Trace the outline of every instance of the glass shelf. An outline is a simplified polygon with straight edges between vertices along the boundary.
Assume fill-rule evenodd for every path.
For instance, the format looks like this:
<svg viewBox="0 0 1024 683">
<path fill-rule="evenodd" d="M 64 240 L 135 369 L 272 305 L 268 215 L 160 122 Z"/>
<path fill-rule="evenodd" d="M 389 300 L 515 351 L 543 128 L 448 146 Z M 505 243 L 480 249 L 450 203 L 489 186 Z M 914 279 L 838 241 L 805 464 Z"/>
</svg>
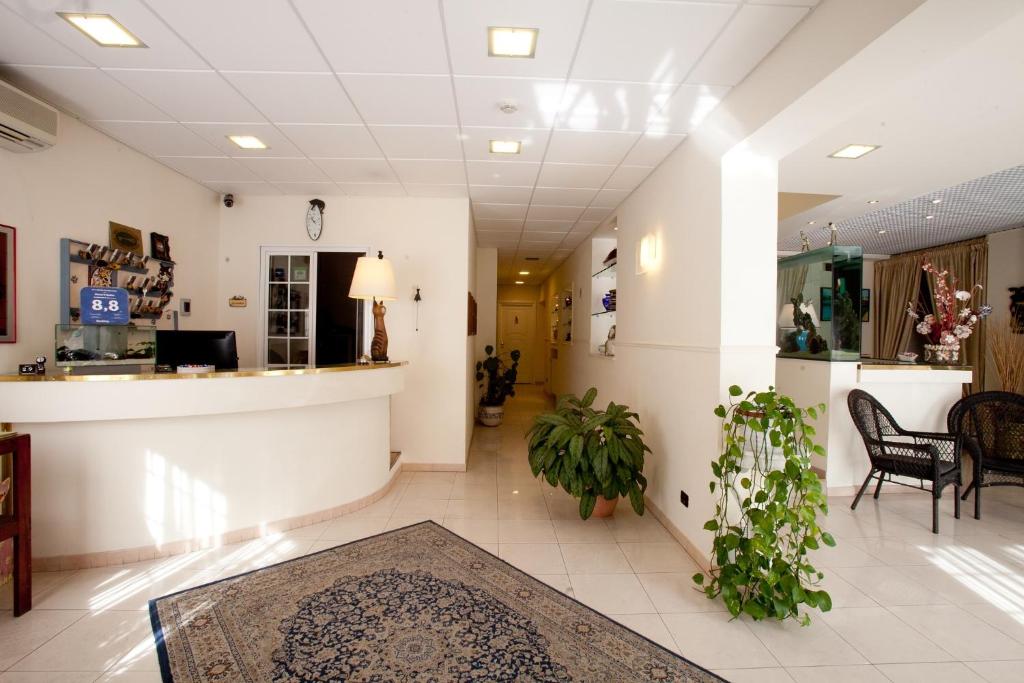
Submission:
<svg viewBox="0 0 1024 683">
<path fill-rule="evenodd" d="M 592 275 L 592 278 L 615 278 L 616 274 L 616 270 L 617 262 L 611 264 L 600 270 Z"/>
</svg>

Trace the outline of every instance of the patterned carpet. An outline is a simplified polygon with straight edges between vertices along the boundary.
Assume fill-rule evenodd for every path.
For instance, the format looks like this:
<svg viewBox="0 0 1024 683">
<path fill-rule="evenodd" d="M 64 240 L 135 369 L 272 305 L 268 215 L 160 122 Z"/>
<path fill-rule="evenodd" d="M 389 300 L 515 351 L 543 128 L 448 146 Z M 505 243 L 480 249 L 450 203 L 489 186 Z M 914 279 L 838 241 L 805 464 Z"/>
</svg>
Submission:
<svg viewBox="0 0 1024 683">
<path fill-rule="evenodd" d="M 426 522 L 150 601 L 150 612 L 164 681 L 278 681 L 679 681 L 697 683 L 723 680 L 586 607 L 434 523 Z"/>
</svg>

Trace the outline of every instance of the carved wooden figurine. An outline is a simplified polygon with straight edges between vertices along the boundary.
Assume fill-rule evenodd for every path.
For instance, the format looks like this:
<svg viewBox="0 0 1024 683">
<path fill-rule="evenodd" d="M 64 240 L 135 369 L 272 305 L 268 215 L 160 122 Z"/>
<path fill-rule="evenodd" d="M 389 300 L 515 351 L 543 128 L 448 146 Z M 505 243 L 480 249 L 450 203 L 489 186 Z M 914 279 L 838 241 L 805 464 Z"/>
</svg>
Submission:
<svg viewBox="0 0 1024 683">
<path fill-rule="evenodd" d="M 372 311 L 374 319 L 374 333 L 371 345 L 371 359 L 375 362 L 385 362 L 389 359 L 387 353 L 388 347 L 388 339 L 384 321 L 384 317 L 386 312 L 386 308 L 382 300 L 380 303 L 374 297 L 372 307 Z"/>
</svg>

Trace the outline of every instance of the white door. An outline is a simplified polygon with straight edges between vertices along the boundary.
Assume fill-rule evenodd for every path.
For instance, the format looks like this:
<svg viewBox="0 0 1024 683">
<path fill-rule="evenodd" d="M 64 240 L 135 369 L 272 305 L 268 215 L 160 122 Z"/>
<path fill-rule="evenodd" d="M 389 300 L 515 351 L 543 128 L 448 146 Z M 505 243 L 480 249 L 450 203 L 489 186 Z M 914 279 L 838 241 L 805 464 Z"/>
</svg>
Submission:
<svg viewBox="0 0 1024 683">
<path fill-rule="evenodd" d="M 532 304 L 501 304 L 499 313 L 498 352 L 505 355 L 513 350 L 519 350 L 521 354 L 519 363 L 517 383 L 525 384 L 534 382 L 534 375 L 533 371 L 536 321 L 536 307 Z"/>
</svg>

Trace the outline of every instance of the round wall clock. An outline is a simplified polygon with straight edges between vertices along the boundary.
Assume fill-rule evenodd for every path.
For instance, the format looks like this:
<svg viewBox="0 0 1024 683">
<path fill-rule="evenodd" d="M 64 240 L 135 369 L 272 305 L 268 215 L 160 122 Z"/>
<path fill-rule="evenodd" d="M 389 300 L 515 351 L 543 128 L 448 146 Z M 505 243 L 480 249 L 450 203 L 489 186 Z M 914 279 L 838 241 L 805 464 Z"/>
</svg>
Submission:
<svg viewBox="0 0 1024 683">
<path fill-rule="evenodd" d="M 323 213 L 325 209 L 325 202 L 318 199 L 312 199 L 309 203 L 310 205 L 307 211 L 306 218 L 306 225 L 307 233 L 311 240 L 318 241 L 323 229 Z"/>
</svg>

